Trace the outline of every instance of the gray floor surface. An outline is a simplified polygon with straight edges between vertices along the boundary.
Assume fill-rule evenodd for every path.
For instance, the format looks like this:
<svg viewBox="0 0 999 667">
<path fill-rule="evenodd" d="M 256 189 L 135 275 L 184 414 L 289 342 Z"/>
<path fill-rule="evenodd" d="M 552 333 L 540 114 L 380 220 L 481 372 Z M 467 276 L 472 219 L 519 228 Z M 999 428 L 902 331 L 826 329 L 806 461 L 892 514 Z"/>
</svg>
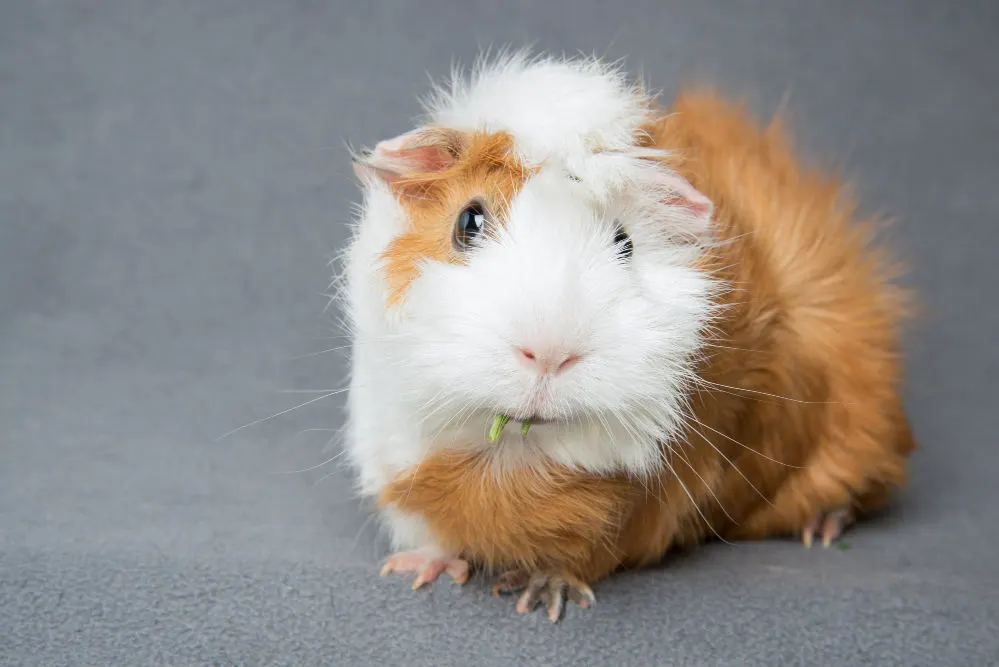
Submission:
<svg viewBox="0 0 999 667">
<path fill-rule="evenodd" d="M 991 2 L 652 1 L 504 2 L 63 2 L 37 0 L 0 4 L 0 664 L 213 664 L 440 665 L 571 664 L 660 665 L 834 664 L 999 665 L 999 451 L 997 447 L 999 176 L 999 8 Z M 913 461 L 911 485 L 889 513 L 849 533 L 850 550 L 806 550 L 791 541 L 709 546 L 650 571 L 623 574 L 598 585 L 598 606 L 553 628 L 540 614 L 522 618 L 478 584 L 410 592 L 407 581 L 376 576 L 385 545 L 354 499 L 338 461 L 298 474 L 275 474 L 318 465 L 330 456 L 326 443 L 341 421 L 338 395 L 215 441 L 227 431 L 320 395 L 281 392 L 342 387 L 344 357 L 340 345 L 323 313 L 328 256 L 341 246 L 354 192 L 344 140 L 365 144 L 408 129 L 429 74 L 443 76 L 454 58 L 468 61 L 481 46 L 530 43 L 548 51 L 605 51 L 668 92 L 683 80 L 712 81 L 767 114 L 786 101 L 806 154 L 843 169 L 871 210 L 898 218 L 889 240 L 910 263 L 926 308 L 906 340 L 912 369 L 905 394 L 922 448 Z"/>
</svg>

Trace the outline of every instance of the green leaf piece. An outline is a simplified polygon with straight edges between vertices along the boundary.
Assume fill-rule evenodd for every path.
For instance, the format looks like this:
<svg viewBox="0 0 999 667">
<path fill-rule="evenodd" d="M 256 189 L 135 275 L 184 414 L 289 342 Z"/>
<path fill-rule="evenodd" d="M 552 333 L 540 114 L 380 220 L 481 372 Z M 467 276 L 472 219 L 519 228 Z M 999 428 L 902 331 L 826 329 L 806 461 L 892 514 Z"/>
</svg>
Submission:
<svg viewBox="0 0 999 667">
<path fill-rule="evenodd" d="M 509 416 L 501 414 L 497 414 L 494 418 L 493 422 L 488 434 L 488 438 L 489 442 L 496 442 L 500 437 L 506 425 L 510 420 Z"/>
</svg>

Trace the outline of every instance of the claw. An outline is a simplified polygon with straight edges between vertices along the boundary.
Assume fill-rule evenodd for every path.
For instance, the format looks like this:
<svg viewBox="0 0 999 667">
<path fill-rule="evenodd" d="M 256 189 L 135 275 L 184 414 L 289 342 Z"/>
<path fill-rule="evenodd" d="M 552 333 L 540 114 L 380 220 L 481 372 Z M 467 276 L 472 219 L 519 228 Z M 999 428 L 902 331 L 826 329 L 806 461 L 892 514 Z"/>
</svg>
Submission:
<svg viewBox="0 0 999 667">
<path fill-rule="evenodd" d="M 806 548 L 811 548 L 813 545 L 814 534 L 818 524 L 818 519 L 816 518 L 807 523 L 802 530 L 802 542 Z"/>
<path fill-rule="evenodd" d="M 588 609 L 595 604 L 595 595 L 589 586 L 583 585 L 571 586 L 568 587 L 568 598 L 583 609 Z"/>
<path fill-rule="evenodd" d="M 553 580 L 550 585 L 547 602 L 548 608 L 548 617 L 551 622 L 555 623 L 561 618 L 564 607 L 565 599 L 565 589 L 567 585 L 564 581 Z"/>
</svg>

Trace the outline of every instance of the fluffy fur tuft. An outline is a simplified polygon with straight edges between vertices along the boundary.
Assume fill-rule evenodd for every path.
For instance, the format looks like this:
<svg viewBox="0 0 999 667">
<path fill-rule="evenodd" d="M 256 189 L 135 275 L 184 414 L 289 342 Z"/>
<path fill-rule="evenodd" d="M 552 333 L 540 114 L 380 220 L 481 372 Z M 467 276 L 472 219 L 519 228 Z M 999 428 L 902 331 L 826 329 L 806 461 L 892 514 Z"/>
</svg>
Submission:
<svg viewBox="0 0 999 667">
<path fill-rule="evenodd" d="M 459 67 L 455 69 L 448 85 L 438 87 L 424 104 L 430 124 L 459 129 L 508 132 L 516 138 L 516 150 L 525 161 L 536 164 L 553 157 L 562 159 L 599 150 L 627 150 L 634 145 L 637 132 L 650 117 L 650 99 L 643 88 L 632 83 L 619 68 L 595 58 L 562 59 L 546 56 L 532 56 L 526 51 L 502 53 L 495 58 L 481 57 L 468 77 Z"/>
</svg>

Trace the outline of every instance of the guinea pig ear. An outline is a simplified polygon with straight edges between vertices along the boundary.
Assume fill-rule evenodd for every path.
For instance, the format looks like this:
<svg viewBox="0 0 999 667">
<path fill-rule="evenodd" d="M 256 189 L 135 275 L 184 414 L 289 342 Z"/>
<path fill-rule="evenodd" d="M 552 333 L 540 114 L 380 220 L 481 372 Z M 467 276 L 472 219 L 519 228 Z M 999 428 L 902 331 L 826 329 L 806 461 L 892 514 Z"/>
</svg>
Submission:
<svg viewBox="0 0 999 667">
<path fill-rule="evenodd" d="M 623 152 L 611 151 L 597 154 L 591 158 L 591 164 L 599 165 L 598 170 L 603 177 L 609 177 L 612 182 L 634 180 L 641 182 L 654 189 L 663 204 L 686 209 L 696 220 L 708 225 L 714 210 L 713 202 L 676 171 L 667 161 L 669 153 L 655 148 L 635 148 L 629 151 Z M 641 167 L 638 171 L 633 170 L 635 166 Z"/>
<path fill-rule="evenodd" d="M 696 219 L 705 223 L 709 222 L 713 213 L 714 205 L 712 201 L 697 189 L 688 180 L 674 172 L 670 171 L 663 173 L 659 184 L 662 188 L 663 194 L 662 200 L 665 205 L 676 206 L 688 210 Z"/>
<path fill-rule="evenodd" d="M 437 128 L 421 128 L 378 143 L 373 150 L 363 152 L 354 156 L 354 171 L 363 182 L 380 180 L 397 189 L 405 185 L 405 181 L 416 176 L 445 171 L 455 163 L 465 142 L 462 133 L 452 130 Z"/>
</svg>

